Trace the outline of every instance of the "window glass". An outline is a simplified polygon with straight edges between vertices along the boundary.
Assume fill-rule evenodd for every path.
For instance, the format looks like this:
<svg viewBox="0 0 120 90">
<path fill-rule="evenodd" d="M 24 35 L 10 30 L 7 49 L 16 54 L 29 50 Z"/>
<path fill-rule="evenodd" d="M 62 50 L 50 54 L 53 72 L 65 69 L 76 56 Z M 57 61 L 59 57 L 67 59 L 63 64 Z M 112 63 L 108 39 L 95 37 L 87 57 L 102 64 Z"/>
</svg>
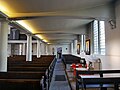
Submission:
<svg viewBox="0 0 120 90">
<path fill-rule="evenodd" d="M 95 20 L 93 23 L 93 34 L 94 48 L 94 54 L 98 54 L 105 55 L 105 25 L 104 21 L 99 21 Z"/>
</svg>

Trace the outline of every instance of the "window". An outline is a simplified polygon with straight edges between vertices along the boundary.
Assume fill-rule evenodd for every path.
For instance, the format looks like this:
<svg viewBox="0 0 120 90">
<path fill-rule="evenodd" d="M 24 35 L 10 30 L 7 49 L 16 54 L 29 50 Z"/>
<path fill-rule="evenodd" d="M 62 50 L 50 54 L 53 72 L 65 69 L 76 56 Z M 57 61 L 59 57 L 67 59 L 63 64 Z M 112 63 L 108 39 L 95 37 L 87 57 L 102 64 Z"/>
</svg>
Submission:
<svg viewBox="0 0 120 90">
<path fill-rule="evenodd" d="M 99 24 L 99 34 L 100 40 L 99 38 L 100 44 L 100 53 L 101 55 L 105 55 L 105 26 L 104 21 L 100 21 Z"/>
<path fill-rule="evenodd" d="M 93 26 L 93 30 L 94 42 L 94 54 L 98 54 L 99 50 L 98 52 L 98 22 L 99 21 L 95 20 Z"/>
<path fill-rule="evenodd" d="M 93 43 L 94 50 L 94 54 L 98 54 L 105 55 L 105 25 L 104 21 L 99 21 L 95 20 L 93 24 L 93 39 L 94 45 Z"/>
</svg>

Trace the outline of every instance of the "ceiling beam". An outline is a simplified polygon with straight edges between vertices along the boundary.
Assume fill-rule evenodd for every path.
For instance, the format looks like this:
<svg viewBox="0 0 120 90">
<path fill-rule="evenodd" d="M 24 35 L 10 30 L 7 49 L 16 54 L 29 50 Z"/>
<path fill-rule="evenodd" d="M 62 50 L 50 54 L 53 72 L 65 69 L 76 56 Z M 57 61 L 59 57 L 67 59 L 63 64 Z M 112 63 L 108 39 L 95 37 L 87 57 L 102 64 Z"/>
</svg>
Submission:
<svg viewBox="0 0 120 90">
<path fill-rule="evenodd" d="M 12 21 L 25 20 L 35 19 L 42 18 L 57 18 L 61 19 L 59 18 L 66 19 L 82 19 L 91 20 L 95 20 L 95 18 L 93 17 L 79 16 L 72 16 L 66 15 L 68 16 L 64 15 L 59 15 L 47 16 L 43 15 L 45 16 L 28 16 L 14 17 L 8 18 L 8 20 Z"/>
<path fill-rule="evenodd" d="M 107 5 L 102 5 L 94 7 L 96 6 L 94 6 L 86 9 L 70 10 L 57 11 L 49 12 L 42 12 L 34 13 L 36 12 L 28 13 L 11 13 L 11 16 L 7 19 L 12 20 L 26 20 L 38 18 L 50 18 L 50 17 L 54 18 L 52 17 L 57 18 L 72 19 L 87 19 L 92 20 L 90 19 L 95 20 L 93 19 L 102 20 L 108 20 L 112 18 L 113 19 L 114 19 L 116 18 L 110 15 L 109 16 L 109 12 L 106 12 L 106 14 L 103 13 L 106 11 L 111 11 L 109 10 L 110 8 L 108 7 L 112 5 L 108 4 L 105 4 Z"/>
<path fill-rule="evenodd" d="M 40 32 L 42 33 L 33 33 L 33 35 L 46 34 L 56 34 L 63 35 L 61 34 L 66 35 L 76 35 L 78 34 L 71 33 L 59 32 L 42 32 L 44 33 Z"/>
</svg>

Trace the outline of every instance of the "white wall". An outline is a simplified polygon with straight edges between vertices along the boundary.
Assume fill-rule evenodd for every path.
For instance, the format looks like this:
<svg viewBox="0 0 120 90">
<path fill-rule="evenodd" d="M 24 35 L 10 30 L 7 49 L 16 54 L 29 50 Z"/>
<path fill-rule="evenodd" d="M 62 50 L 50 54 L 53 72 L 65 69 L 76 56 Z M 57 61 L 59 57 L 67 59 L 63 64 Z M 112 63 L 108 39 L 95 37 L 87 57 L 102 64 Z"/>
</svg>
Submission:
<svg viewBox="0 0 120 90">
<path fill-rule="evenodd" d="M 46 54 L 46 50 L 45 52 L 46 48 L 45 43 L 41 43 L 41 55 L 45 55 Z"/>
<path fill-rule="evenodd" d="M 102 64 L 102 69 L 120 69 L 120 0 L 118 0 L 118 1 L 115 7 L 116 23 L 116 27 L 115 29 L 111 29 L 111 27 L 108 21 L 106 19 L 105 24 L 105 28 L 106 32 L 105 30 L 106 36 L 106 55 L 96 55 L 97 58 L 98 56 L 101 60 Z M 111 6 L 110 9 L 108 9 L 107 13 L 105 12 L 103 12 L 105 16 L 108 15 L 107 17 L 115 16 L 114 15 L 114 9 L 111 8 L 114 6 Z M 86 58 L 90 57 L 92 56 L 88 56 L 87 54 Z M 80 55 L 75 55 L 78 56 L 82 56 Z M 103 10 L 106 11 L 107 9 Z M 102 7 L 101 11 L 103 9 Z"/>
<path fill-rule="evenodd" d="M 32 45 L 32 55 L 37 55 L 37 45 L 38 44 L 34 43 Z"/>
<path fill-rule="evenodd" d="M 9 57 L 11 54 L 11 44 L 8 44 L 7 53 L 8 53 L 7 57 Z"/>
<path fill-rule="evenodd" d="M 116 12 L 115 10 L 116 14 L 115 12 L 116 16 L 116 28 L 115 29 L 111 29 L 110 24 L 106 21 L 105 25 L 106 23 L 106 55 L 104 56 L 97 56 L 101 58 L 102 62 L 102 68 L 105 69 L 120 69 L 120 1 L 118 0 L 119 2 L 118 1 L 116 6 L 115 7 Z"/>
<path fill-rule="evenodd" d="M 71 54 L 76 55 L 77 55 L 77 40 L 74 40 L 73 43 L 73 53 Z"/>
<path fill-rule="evenodd" d="M 57 45 L 48 45 L 48 54 L 52 55 L 52 48 L 54 48 L 54 52 L 55 50 L 54 54 L 57 55 L 57 48 L 62 47 L 62 54 L 70 54 L 70 50 L 71 52 L 70 48 L 71 50 L 70 45 L 71 44 L 59 45 L 55 44 Z"/>
<path fill-rule="evenodd" d="M 97 56 L 101 58 L 100 59 L 102 60 L 102 69 L 120 69 L 120 56 L 113 56 L 115 55 L 111 56 L 113 55 L 109 56 L 105 55 L 107 56 Z"/>
</svg>

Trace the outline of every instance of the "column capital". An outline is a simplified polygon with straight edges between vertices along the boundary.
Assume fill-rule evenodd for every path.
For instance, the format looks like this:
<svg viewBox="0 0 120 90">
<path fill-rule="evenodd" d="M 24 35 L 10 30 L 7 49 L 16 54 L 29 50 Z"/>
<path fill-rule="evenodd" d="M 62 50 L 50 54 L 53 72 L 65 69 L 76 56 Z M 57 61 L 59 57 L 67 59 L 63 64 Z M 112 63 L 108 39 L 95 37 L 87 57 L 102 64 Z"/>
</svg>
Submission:
<svg viewBox="0 0 120 90">
<path fill-rule="evenodd" d="M 33 35 L 29 33 L 25 34 L 28 36 L 32 36 Z"/>
</svg>

